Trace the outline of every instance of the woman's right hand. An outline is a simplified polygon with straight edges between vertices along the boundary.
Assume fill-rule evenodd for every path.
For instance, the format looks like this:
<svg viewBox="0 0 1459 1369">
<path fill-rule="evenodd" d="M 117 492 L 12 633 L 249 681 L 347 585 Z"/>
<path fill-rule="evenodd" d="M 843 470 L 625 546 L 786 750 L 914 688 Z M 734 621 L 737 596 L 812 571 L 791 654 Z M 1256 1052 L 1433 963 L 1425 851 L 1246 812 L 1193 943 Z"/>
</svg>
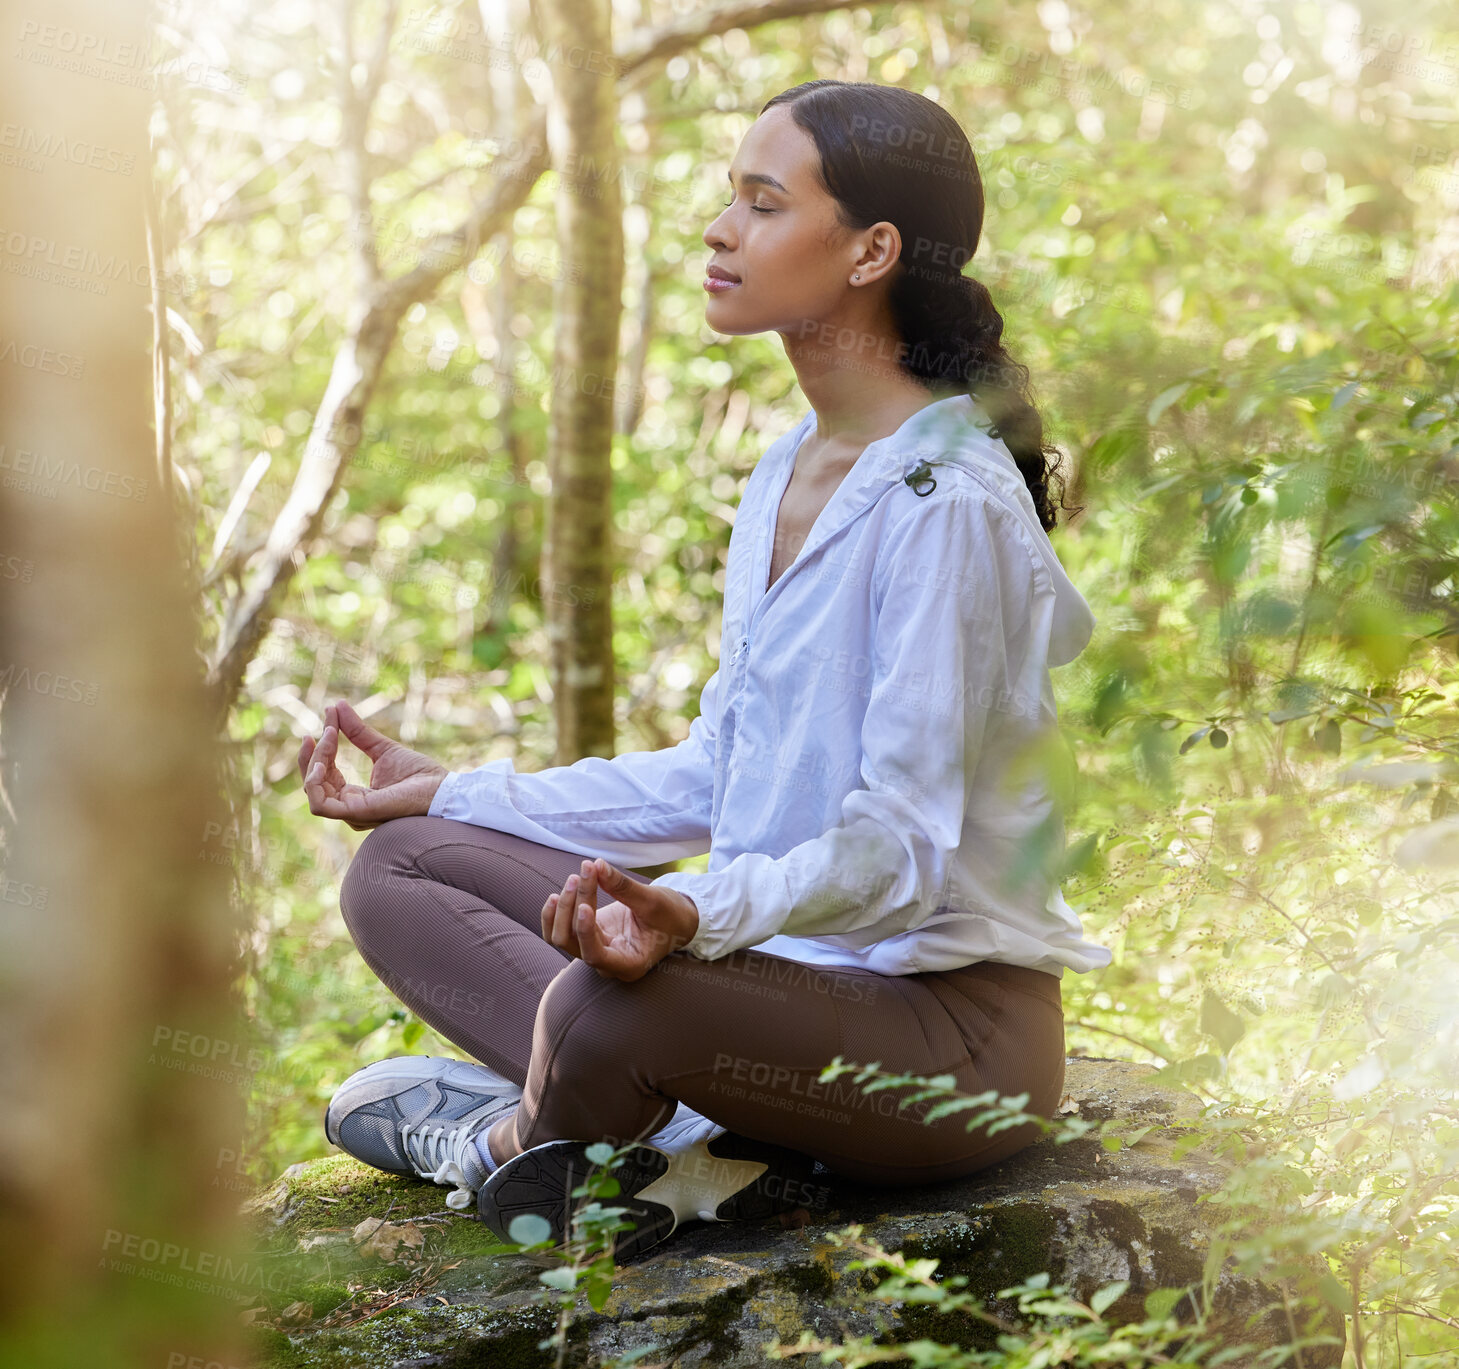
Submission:
<svg viewBox="0 0 1459 1369">
<path fill-rule="evenodd" d="M 436 792 L 448 772 L 443 765 L 387 737 L 365 723 L 347 701 L 326 708 L 325 725 L 320 740 L 305 737 L 297 759 L 312 814 L 343 820 L 355 830 L 365 830 L 397 817 L 427 814 Z M 335 762 L 341 733 L 373 761 L 369 788 L 347 783 Z"/>
</svg>

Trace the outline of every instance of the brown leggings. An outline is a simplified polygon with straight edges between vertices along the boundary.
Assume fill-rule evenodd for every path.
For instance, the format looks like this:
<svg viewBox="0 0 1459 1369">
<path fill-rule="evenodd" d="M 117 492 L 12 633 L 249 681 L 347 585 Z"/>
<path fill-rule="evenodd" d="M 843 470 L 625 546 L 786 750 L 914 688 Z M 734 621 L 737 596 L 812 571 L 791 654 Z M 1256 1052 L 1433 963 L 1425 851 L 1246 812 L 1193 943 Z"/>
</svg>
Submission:
<svg viewBox="0 0 1459 1369">
<path fill-rule="evenodd" d="M 746 949 L 708 963 L 677 951 L 633 983 L 611 979 L 542 940 L 540 907 L 581 865 L 576 854 L 452 819 L 418 816 L 387 821 L 368 835 L 349 868 L 340 892 L 343 917 L 364 960 L 385 985 L 436 1032 L 526 1090 L 514 1123 L 521 1149 L 558 1139 L 625 1141 L 649 1135 L 669 1121 L 679 1101 L 731 1131 L 808 1153 L 834 1172 L 856 1180 L 896 1186 L 959 1178 L 1009 1156 L 1039 1137 L 1034 1123 L 988 1135 L 967 1130 L 969 1111 L 921 1122 L 937 1099 L 897 1109 L 910 1087 L 862 1093 L 850 1074 L 819 1084 L 818 1073 L 838 1054 L 848 1062 L 927 1076 L 950 1074 L 964 1093 L 1030 1094 L 1028 1111 L 1051 1117 L 1061 1095 L 1064 1071 L 1064 1029 L 1059 978 L 1041 971 L 987 961 L 948 971 L 889 976 L 848 968 L 817 968 Z"/>
</svg>

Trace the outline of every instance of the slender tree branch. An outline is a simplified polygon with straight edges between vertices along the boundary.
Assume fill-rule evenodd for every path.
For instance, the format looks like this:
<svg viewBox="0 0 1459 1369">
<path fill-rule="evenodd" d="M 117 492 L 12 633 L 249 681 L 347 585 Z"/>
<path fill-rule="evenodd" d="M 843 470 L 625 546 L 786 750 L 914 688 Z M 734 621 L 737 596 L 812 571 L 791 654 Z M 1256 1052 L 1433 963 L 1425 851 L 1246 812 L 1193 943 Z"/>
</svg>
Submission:
<svg viewBox="0 0 1459 1369">
<path fill-rule="evenodd" d="M 227 713 L 252 655 L 264 635 L 275 600 L 291 580 L 302 546 L 317 533 L 324 511 L 360 441 L 364 415 L 405 311 L 415 302 L 428 298 L 446 277 L 470 261 L 493 234 L 504 229 L 549 164 L 545 109 L 537 108 L 518 141 L 519 154 L 493 162 L 490 186 L 454 229 L 429 241 L 414 269 L 387 281 L 373 273 L 370 289 L 357 303 L 314 420 L 299 472 L 242 593 L 227 610 L 208 676 L 220 718 Z M 741 0 L 689 14 L 661 28 L 632 36 L 618 54 L 619 94 L 625 93 L 630 75 L 648 77 L 670 58 L 714 34 L 782 19 L 807 16 L 849 7 L 850 0 Z M 359 95 L 350 79 L 344 94 L 346 121 L 356 118 L 354 133 L 344 144 L 363 148 L 363 122 L 356 111 Z M 351 211 L 367 210 L 368 187 L 355 182 Z M 373 84 L 367 77 L 366 90 L 377 90 L 385 65 L 382 57 Z M 352 38 L 346 39 L 345 76 L 352 66 Z M 389 5 L 393 25 L 397 5 Z"/>
<path fill-rule="evenodd" d="M 507 225 L 547 166 L 545 116 L 539 111 L 521 142 L 522 150 L 515 158 L 505 159 L 490 188 L 456 229 L 431 241 L 422 262 L 404 275 L 377 284 L 338 350 L 290 495 L 274 522 L 259 562 L 239 599 L 229 609 L 208 676 L 221 715 L 231 705 L 248 662 L 264 634 L 275 599 L 294 574 L 295 553 L 314 536 L 344 468 L 361 442 L 365 412 L 403 317 L 410 305 L 429 296 L 446 276 L 472 259 L 484 239 Z"/>
<path fill-rule="evenodd" d="M 646 69 L 649 76 L 670 58 L 708 38 L 738 28 L 747 28 L 778 20 L 807 16 L 851 7 L 847 0 L 733 0 L 725 4 L 695 9 L 658 28 L 641 31 L 630 36 L 616 54 L 620 77 L 636 74 Z"/>
<path fill-rule="evenodd" d="M 1168 1055 L 1139 1039 L 1115 1030 L 1085 1021 L 1076 1019 L 1070 1022 L 1071 1026 L 1084 1030 L 1104 1034 L 1116 1039 L 1122 1040 L 1149 1053 L 1165 1064 L 1170 1063 Z"/>
</svg>

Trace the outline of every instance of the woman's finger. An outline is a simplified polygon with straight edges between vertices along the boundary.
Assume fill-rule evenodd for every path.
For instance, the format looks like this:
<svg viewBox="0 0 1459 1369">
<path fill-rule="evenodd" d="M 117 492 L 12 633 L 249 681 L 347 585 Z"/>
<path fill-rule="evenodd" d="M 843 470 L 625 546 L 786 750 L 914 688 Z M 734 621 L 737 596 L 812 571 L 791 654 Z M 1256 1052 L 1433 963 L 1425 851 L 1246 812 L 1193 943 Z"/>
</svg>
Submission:
<svg viewBox="0 0 1459 1369">
<path fill-rule="evenodd" d="M 581 958 L 605 977 L 631 982 L 642 977 L 651 967 L 641 955 L 616 948 L 604 941 L 597 920 L 599 910 L 591 909 L 579 903 L 579 919 L 575 926 L 581 950 Z"/>
<path fill-rule="evenodd" d="M 322 784 L 312 784 L 305 787 L 310 799 L 310 809 L 312 814 L 349 822 L 352 819 L 359 821 L 371 821 L 369 815 L 358 802 L 347 802 L 345 797 L 328 792 Z"/>
<path fill-rule="evenodd" d="M 314 750 L 315 743 L 313 738 L 306 736 L 302 741 L 298 755 L 298 762 L 301 780 L 307 778 L 310 758 Z"/>
<path fill-rule="evenodd" d="M 348 701 L 342 701 L 332 709 L 337 728 L 360 750 L 374 761 L 395 744 L 392 740 L 364 722 Z"/>
<path fill-rule="evenodd" d="M 596 909 L 580 900 L 574 928 L 580 949 L 580 958 L 607 975 L 612 973 L 607 967 L 609 960 L 596 920 Z"/>
<path fill-rule="evenodd" d="M 572 930 L 572 924 L 579 880 L 578 875 L 570 875 L 565 882 L 563 889 L 557 897 L 553 915 L 550 943 L 567 954 L 576 955 L 576 945 Z"/>
<path fill-rule="evenodd" d="M 597 883 L 610 897 L 628 907 L 646 933 L 658 936 L 656 913 L 663 893 L 650 884 L 632 878 L 606 861 L 600 859 L 594 863 Z"/>
<path fill-rule="evenodd" d="M 600 887 L 615 899 L 636 908 L 644 905 L 642 896 L 650 889 L 649 885 L 633 879 L 605 860 L 600 859 L 594 862 L 595 877 Z"/>
<path fill-rule="evenodd" d="M 319 741 L 314 747 L 310 766 L 305 778 L 306 786 L 311 783 L 321 785 L 328 779 L 334 777 L 330 774 L 334 768 L 335 752 L 337 733 L 331 725 L 326 725 Z"/>
<path fill-rule="evenodd" d="M 560 945 L 556 939 L 556 931 L 559 905 L 562 895 L 561 891 L 548 896 L 543 906 L 541 914 L 543 940 L 566 953 L 576 955 L 575 949 Z"/>
<path fill-rule="evenodd" d="M 316 745 L 304 777 L 303 787 L 309 802 L 311 812 L 317 815 L 324 815 L 322 805 L 327 796 L 325 786 L 325 771 L 320 762 Z"/>
<path fill-rule="evenodd" d="M 586 902 L 594 910 L 597 906 L 598 881 L 595 861 L 583 860 L 576 903 Z"/>
</svg>

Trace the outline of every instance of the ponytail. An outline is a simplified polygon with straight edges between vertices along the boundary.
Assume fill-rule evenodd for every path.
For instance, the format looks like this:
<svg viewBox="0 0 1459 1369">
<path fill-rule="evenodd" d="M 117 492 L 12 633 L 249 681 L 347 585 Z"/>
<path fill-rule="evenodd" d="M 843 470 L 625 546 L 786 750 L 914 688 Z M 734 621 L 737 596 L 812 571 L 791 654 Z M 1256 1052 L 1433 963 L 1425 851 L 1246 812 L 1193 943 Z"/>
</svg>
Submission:
<svg viewBox="0 0 1459 1369">
<path fill-rule="evenodd" d="M 974 277 L 951 273 L 932 276 L 907 270 L 894 282 L 889 297 L 896 323 L 907 347 L 901 364 L 908 373 L 937 387 L 964 388 L 992 420 L 990 435 L 1004 441 L 1026 483 L 1037 515 L 1046 532 L 1056 527 L 1057 511 L 1078 512 L 1063 504 L 1064 480 L 1060 472 L 1061 452 L 1044 441 L 1042 419 L 1029 397 L 1029 370 L 1012 358 L 1000 342 L 1004 323 L 986 287 Z M 1050 481 L 1056 482 L 1057 497 L 1051 496 Z"/>
</svg>

